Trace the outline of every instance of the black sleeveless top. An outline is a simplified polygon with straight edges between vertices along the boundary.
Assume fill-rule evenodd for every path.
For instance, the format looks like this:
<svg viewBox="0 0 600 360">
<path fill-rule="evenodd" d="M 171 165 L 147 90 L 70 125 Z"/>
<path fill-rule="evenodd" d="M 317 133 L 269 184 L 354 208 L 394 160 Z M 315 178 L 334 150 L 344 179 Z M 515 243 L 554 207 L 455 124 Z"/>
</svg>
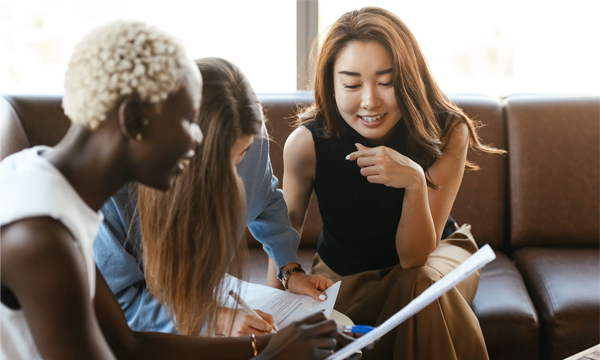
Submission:
<svg viewBox="0 0 600 360">
<path fill-rule="evenodd" d="M 376 146 L 342 121 L 344 138 L 325 137 L 322 130 L 317 123 L 313 122 L 304 125 L 311 131 L 315 145 L 316 159 L 316 172 L 313 186 L 317 197 L 323 224 L 317 247 L 318 253 L 327 266 L 340 275 L 349 275 L 369 270 L 380 269 L 399 264 L 395 243 L 396 233 L 401 214 L 405 190 L 368 182 L 366 177 L 362 176 L 356 161 L 344 160 L 347 155 L 357 150 L 354 144 L 358 142 L 369 147 Z M 406 155 L 408 131 L 402 118 L 390 131 L 390 136 L 384 145 Z M 442 238 L 448 237 L 455 230 L 454 220 L 449 216 Z"/>
</svg>

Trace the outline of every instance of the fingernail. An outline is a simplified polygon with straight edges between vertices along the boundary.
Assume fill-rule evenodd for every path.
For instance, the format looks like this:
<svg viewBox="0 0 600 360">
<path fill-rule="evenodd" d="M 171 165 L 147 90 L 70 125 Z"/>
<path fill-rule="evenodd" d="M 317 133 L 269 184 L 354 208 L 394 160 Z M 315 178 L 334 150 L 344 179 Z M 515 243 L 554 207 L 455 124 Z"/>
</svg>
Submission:
<svg viewBox="0 0 600 360">
<path fill-rule="evenodd" d="M 320 294 L 319 297 L 319 299 L 323 301 L 327 299 L 327 296 L 323 294 Z"/>
<path fill-rule="evenodd" d="M 346 156 L 345 159 L 346 160 L 350 160 L 350 154 Z"/>
</svg>

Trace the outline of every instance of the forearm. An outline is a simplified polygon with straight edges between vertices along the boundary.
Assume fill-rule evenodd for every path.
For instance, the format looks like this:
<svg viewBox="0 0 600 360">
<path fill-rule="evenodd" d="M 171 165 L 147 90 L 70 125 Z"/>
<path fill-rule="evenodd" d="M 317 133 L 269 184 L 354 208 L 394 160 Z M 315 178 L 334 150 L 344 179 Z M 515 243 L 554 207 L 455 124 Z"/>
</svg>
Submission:
<svg viewBox="0 0 600 360">
<path fill-rule="evenodd" d="M 118 359 L 167 359 L 196 360 L 200 358 L 205 359 L 225 360 L 232 359 L 248 359 L 253 358 L 253 351 L 250 336 L 217 338 L 213 337 L 206 337 L 186 336 L 149 332 L 137 332 L 135 335 L 135 345 L 128 354 L 124 354 Z M 259 353 L 266 347 L 271 337 L 269 334 L 264 336 L 257 336 L 257 342 Z"/>
<path fill-rule="evenodd" d="M 426 183 L 423 177 L 423 181 L 420 181 L 405 189 L 405 193 L 403 201 L 402 214 L 398 227 L 396 235 L 396 247 L 401 265 L 404 269 L 424 265 L 427 261 L 430 254 L 437 247 L 438 241 L 434 222 L 430 210 Z"/>
<path fill-rule="evenodd" d="M 269 259 L 268 269 L 266 281 L 266 285 L 275 288 L 282 290 L 284 290 L 281 282 L 278 278 L 279 270 L 276 266 L 274 261 L 271 259 Z"/>
</svg>

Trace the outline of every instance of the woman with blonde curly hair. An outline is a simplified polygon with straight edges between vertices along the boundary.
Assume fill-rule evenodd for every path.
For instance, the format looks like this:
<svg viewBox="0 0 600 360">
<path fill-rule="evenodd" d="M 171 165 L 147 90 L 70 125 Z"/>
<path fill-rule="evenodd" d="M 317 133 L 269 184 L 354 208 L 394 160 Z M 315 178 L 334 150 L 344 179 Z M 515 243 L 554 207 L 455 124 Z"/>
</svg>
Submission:
<svg viewBox="0 0 600 360">
<path fill-rule="evenodd" d="M 381 8 L 367 7 L 344 14 L 333 24 L 324 40 L 316 63 L 314 83 L 314 104 L 299 114 L 298 126 L 285 143 L 283 189 L 292 225 L 301 233 L 312 191 L 317 195 L 323 227 L 312 269 L 312 274 L 321 274 L 342 282 L 335 308 L 357 323 L 379 325 L 406 305 L 433 283 L 455 268 L 478 249 L 468 225 L 458 226 L 449 215 L 466 169 L 477 170 L 476 166 L 466 160 L 468 148 L 489 153 L 504 152 L 481 144 L 474 122 L 443 93 L 434 80 L 416 40 L 406 25 L 394 14 Z M 363 357 L 378 359 L 488 359 L 487 351 L 478 321 L 469 305 L 475 295 L 480 274 L 475 274 L 442 296 L 438 300 L 385 336 Z"/>
<path fill-rule="evenodd" d="M 202 136 L 197 123 L 200 104 L 202 81 L 198 68 L 186 58 L 184 48 L 168 34 L 139 22 L 118 21 L 96 29 L 86 36 L 76 48 L 65 76 L 64 110 L 73 122 L 65 137 L 53 148 L 41 146 L 24 150 L 5 158 L 0 165 L 0 196 L 3 202 L 0 210 L 1 242 L 1 313 L 2 359 L 196 359 L 247 359 L 260 352 L 258 358 L 268 359 L 283 358 L 288 350 L 303 359 L 324 358 L 331 353 L 336 344 L 334 323 L 317 314 L 288 327 L 276 334 L 250 338 L 205 338 L 132 331 L 128 326 L 120 307 L 94 263 L 92 244 L 102 218 L 99 210 L 111 194 L 129 182 L 135 181 L 152 188 L 167 190 L 189 163 Z"/>
</svg>

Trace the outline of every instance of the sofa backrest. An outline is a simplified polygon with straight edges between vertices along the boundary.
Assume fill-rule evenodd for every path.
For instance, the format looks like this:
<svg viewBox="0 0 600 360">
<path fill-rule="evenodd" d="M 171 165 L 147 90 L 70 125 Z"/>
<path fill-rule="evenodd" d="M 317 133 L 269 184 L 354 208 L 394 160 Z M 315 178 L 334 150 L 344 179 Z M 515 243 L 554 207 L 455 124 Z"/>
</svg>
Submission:
<svg viewBox="0 0 600 360">
<path fill-rule="evenodd" d="M 482 95 L 452 95 L 451 97 L 470 117 L 483 123 L 480 134 L 484 143 L 509 150 L 508 156 L 469 153 L 468 158 L 482 167 L 481 171 L 466 173 L 452 212 L 458 223 L 472 223 L 474 236 L 480 245 L 488 243 L 496 249 L 507 250 L 507 238 L 511 239 L 511 248 L 527 246 L 566 246 L 597 247 L 599 243 L 599 142 L 600 96 L 509 96 L 504 100 Z M 0 96 L 0 159 L 29 146 L 42 145 L 55 145 L 66 132 L 70 124 L 61 107 L 61 96 L 6 96 Z M 266 112 L 271 140 L 270 153 L 274 173 L 281 181 L 283 173 L 282 149 L 287 137 L 293 130 L 291 124 L 298 107 L 308 105 L 312 102 L 311 92 L 296 92 L 284 94 L 259 94 Z M 313 194 L 300 246 L 315 247 L 321 228 L 321 222 L 316 199 Z M 509 162 L 510 166 L 510 199 L 508 188 Z"/>
<path fill-rule="evenodd" d="M 497 249 L 503 249 L 507 232 L 507 165 L 507 157 L 498 155 L 476 154 L 471 152 L 468 158 L 480 166 L 482 170 L 465 174 L 461 188 L 452 211 L 452 215 L 458 223 L 471 223 L 474 235 L 480 245 L 487 244 Z M 282 150 L 286 139 L 293 130 L 292 124 L 294 120 L 293 116 L 299 107 L 311 104 L 313 98 L 311 92 L 297 92 L 286 94 L 264 94 L 260 96 L 268 119 L 267 125 L 271 138 L 270 155 L 275 175 L 281 180 L 283 175 L 283 161 Z M 485 125 L 480 129 L 480 134 L 485 144 L 492 144 L 496 147 L 506 149 L 506 135 L 501 102 L 498 99 L 482 95 L 455 95 L 450 97 L 471 117 Z M 301 247 L 315 247 L 322 227 L 317 200 L 313 193 L 305 223 L 301 241 Z M 257 244 L 251 241 L 250 245 Z"/>
<path fill-rule="evenodd" d="M 600 164 L 600 96 L 538 96 L 516 95 L 505 98 L 505 108 L 507 121 L 510 171 L 511 244 L 513 248 L 528 246 L 587 247 L 599 247 L 599 229 L 600 209 L 599 183 Z"/>
<path fill-rule="evenodd" d="M 52 96 L 34 96 L 30 95 L 16 96 L 5 95 L 0 98 L 0 159 L 25 148 L 40 145 L 54 146 L 65 134 L 71 123 L 64 113 L 61 106 L 62 96 L 58 95 Z"/>
</svg>

